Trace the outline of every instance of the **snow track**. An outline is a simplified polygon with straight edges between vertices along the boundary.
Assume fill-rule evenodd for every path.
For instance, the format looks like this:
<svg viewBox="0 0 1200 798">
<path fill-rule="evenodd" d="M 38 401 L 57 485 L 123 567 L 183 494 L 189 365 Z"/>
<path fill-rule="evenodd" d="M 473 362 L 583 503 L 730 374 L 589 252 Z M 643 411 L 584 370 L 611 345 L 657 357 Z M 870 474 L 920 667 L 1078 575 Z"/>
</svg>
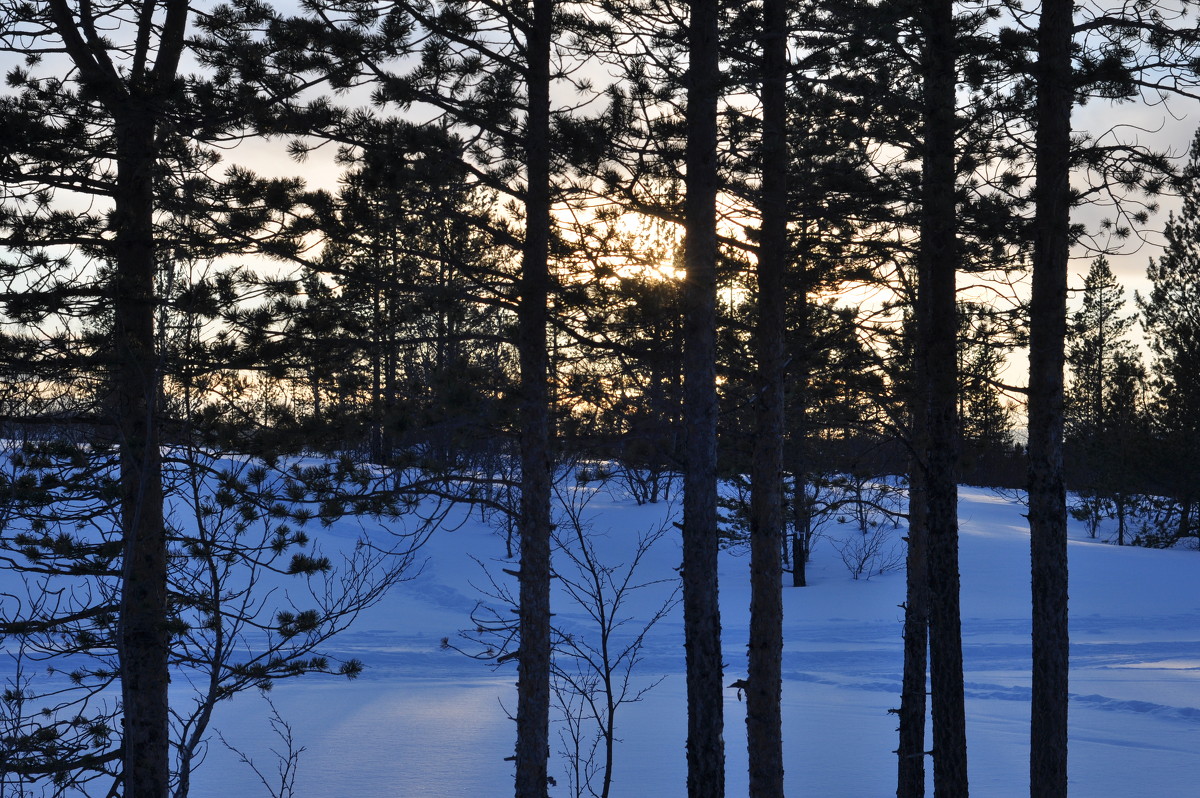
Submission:
<svg viewBox="0 0 1200 798">
<path fill-rule="evenodd" d="M 429 541 L 425 572 L 399 587 L 335 643 L 336 653 L 363 659 L 369 668 L 356 683 L 310 678 L 276 688 L 274 699 L 305 747 L 296 793 L 303 798 L 392 796 L 429 798 L 509 796 L 512 747 L 515 669 L 493 670 L 439 645 L 465 626 L 480 596 L 472 585 L 487 584 L 472 555 L 501 573 L 504 541 L 474 521 Z M 1071 790 L 1081 798 L 1188 798 L 1200 781 L 1200 593 L 1200 552 L 1123 549 L 1091 540 L 1072 527 L 1072 613 Z M 785 590 L 784 712 L 789 792 L 835 798 L 881 798 L 894 793 L 895 708 L 900 691 L 903 575 L 897 571 L 865 581 L 853 581 L 827 540 L 820 542 L 809 570 L 810 588 Z M 1029 552 L 1022 507 L 988 491 L 965 487 L 961 493 L 963 622 L 970 766 L 974 798 L 1010 798 L 1026 793 L 1029 678 Z M 650 633 L 635 679 L 666 679 L 638 704 L 621 708 L 617 722 L 620 739 L 614 796 L 684 796 L 684 693 L 681 619 L 678 608 Z M 745 675 L 749 558 L 726 552 L 720 568 L 727 685 Z M 664 507 L 637 507 L 599 494 L 588 509 L 609 563 L 625 562 L 634 536 L 661 521 Z M 250 771 L 217 745 L 198 775 L 195 798 L 264 795 Z M 248 695 L 221 709 L 219 725 L 230 740 L 270 764 L 263 707 Z M 728 795 L 745 795 L 744 702 L 729 688 L 725 703 Z M 643 564 L 646 578 L 671 578 L 679 561 L 677 537 L 663 539 Z M 577 634 L 589 633 L 586 614 L 559 600 L 555 622 Z M 643 618 L 652 608 L 633 606 L 628 615 Z M 564 761 L 556 753 L 551 770 L 561 776 Z M 847 524 L 835 534 L 856 534 Z"/>
</svg>

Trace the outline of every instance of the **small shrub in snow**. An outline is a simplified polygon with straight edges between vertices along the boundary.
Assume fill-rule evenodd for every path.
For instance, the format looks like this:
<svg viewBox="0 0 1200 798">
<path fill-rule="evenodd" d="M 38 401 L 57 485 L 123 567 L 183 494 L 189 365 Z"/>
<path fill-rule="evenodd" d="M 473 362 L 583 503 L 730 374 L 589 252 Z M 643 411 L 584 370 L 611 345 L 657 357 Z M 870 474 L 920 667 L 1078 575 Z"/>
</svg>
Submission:
<svg viewBox="0 0 1200 798">
<path fill-rule="evenodd" d="M 904 554 L 900 545 L 892 540 L 889 528 L 881 524 L 874 524 L 861 534 L 852 536 L 839 543 L 834 542 L 834 547 L 854 579 L 868 579 L 874 576 L 900 569 L 904 564 Z"/>
</svg>

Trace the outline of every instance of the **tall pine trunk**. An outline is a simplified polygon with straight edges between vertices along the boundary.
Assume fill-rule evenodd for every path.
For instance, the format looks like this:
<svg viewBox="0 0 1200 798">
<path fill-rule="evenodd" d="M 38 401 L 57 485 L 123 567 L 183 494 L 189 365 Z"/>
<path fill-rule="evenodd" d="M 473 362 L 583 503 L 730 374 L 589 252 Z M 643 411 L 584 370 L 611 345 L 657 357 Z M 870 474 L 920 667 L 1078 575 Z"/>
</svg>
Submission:
<svg viewBox="0 0 1200 798">
<path fill-rule="evenodd" d="M 717 511 L 716 284 L 717 104 L 719 95 L 717 0 L 690 0 L 686 159 L 684 329 L 684 417 L 683 588 L 688 716 L 687 758 L 689 798 L 721 798 L 724 794 L 723 683 L 717 575 L 718 536 Z"/>
<path fill-rule="evenodd" d="M 927 695 L 929 611 L 928 550 L 926 520 L 927 499 L 922 459 L 914 455 L 909 476 L 909 508 L 906 571 L 906 598 L 904 608 L 903 668 L 899 728 L 897 798 L 925 798 L 925 742 Z M 922 407 L 915 407 L 913 445 L 916 452 L 924 452 L 927 447 Z M 915 385 L 922 385 L 923 377 L 918 371 L 914 375 Z"/>
<path fill-rule="evenodd" d="M 1033 616 L 1030 794 L 1039 798 L 1061 798 L 1067 794 L 1067 751 L 1068 651 L 1066 509 L 1063 467 L 1064 357 L 1070 205 L 1069 170 L 1072 81 L 1071 47 L 1073 6 L 1070 0 L 1046 0 L 1042 5 L 1038 31 L 1035 232 L 1030 320 L 1030 357 L 1028 443 Z"/>
<path fill-rule="evenodd" d="M 925 38 L 923 60 L 925 152 L 923 166 L 922 207 L 917 310 L 919 373 L 923 372 L 926 446 L 923 457 L 928 551 L 931 701 L 935 797 L 964 798 L 968 795 L 967 756 L 959 593 L 957 501 L 957 316 L 955 281 L 957 262 L 955 168 L 956 48 L 952 0 L 932 0 L 925 5 L 922 16 Z"/>
<path fill-rule="evenodd" d="M 135 41 L 125 52 L 132 57 L 119 70 L 114 67 L 110 43 L 88 40 L 94 33 L 93 8 L 85 5 L 77 9 L 57 0 L 47 4 L 47 11 L 82 84 L 103 104 L 111 121 L 116 151 L 116 178 L 113 195 L 112 290 L 113 314 L 112 352 L 115 401 L 112 422 L 118 438 L 120 481 L 119 511 L 122 537 L 122 568 L 116 643 L 122 694 L 122 795 L 126 798 L 166 798 L 170 782 L 169 647 L 167 585 L 167 550 L 164 519 L 159 402 L 162 375 L 155 340 L 156 296 L 155 187 L 158 129 L 168 94 L 173 90 L 184 41 L 188 9 L 186 2 L 164 2 L 164 14 L 155 21 L 151 4 L 136 22 Z"/>
<path fill-rule="evenodd" d="M 789 352 L 790 366 L 788 370 L 794 386 L 790 404 L 792 418 L 790 434 L 786 441 L 785 455 L 788 469 L 792 472 L 792 587 L 807 587 L 806 568 L 812 540 L 813 507 L 807 496 L 807 484 L 810 424 L 808 419 L 809 387 L 812 370 L 809 365 L 812 355 L 811 315 L 808 294 L 808 282 L 805 275 L 806 263 L 802 259 L 790 266 L 799 272 L 799 288 L 792 296 L 792 310 L 796 318 Z"/>
<path fill-rule="evenodd" d="M 525 199 L 526 219 L 518 313 L 518 344 L 520 367 L 520 420 L 521 498 L 520 535 L 518 702 L 515 792 L 517 798 L 541 798 L 547 795 L 551 653 L 550 610 L 551 489 L 552 485 L 549 374 L 547 339 L 549 290 L 550 180 L 549 104 L 551 23 L 554 0 L 533 0 L 527 43 L 527 77 L 526 164 L 528 180 Z"/>
<path fill-rule="evenodd" d="M 168 711 L 167 546 L 165 540 L 159 407 L 160 373 L 154 328 L 156 312 L 155 281 L 157 260 L 154 238 L 154 195 L 153 190 L 155 122 L 149 110 L 132 101 L 131 108 L 114 115 L 117 150 L 113 295 L 114 309 L 113 343 L 116 389 L 115 425 L 119 439 L 123 555 L 117 647 L 120 665 L 123 717 L 123 795 L 129 798 L 163 798 L 168 794 L 170 723 Z"/>
<path fill-rule="evenodd" d="M 787 176 L 788 151 L 786 133 L 787 37 L 787 0 L 765 0 L 763 30 L 762 141 L 761 148 L 762 168 L 760 204 L 762 223 L 757 272 L 758 289 L 757 354 L 759 378 L 757 425 L 752 468 L 751 533 L 751 591 L 748 674 L 746 698 L 750 798 L 783 798 L 783 756 L 781 711 L 782 627 L 783 466 L 785 357 L 785 271 L 788 263 L 787 220 Z"/>
</svg>

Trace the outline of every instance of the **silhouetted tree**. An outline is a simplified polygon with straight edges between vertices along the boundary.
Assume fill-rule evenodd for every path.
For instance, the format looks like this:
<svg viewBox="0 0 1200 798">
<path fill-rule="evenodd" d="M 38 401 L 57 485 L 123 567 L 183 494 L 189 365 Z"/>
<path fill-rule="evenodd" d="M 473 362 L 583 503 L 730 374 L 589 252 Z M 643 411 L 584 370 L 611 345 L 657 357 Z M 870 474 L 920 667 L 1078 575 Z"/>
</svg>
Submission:
<svg viewBox="0 0 1200 798">
<path fill-rule="evenodd" d="M 1047 0 L 1042 4 L 1037 31 L 1035 167 L 1032 287 L 1030 306 L 1030 350 L 1028 408 L 1029 512 L 1031 543 L 1033 617 L 1033 648 L 1030 774 L 1030 795 L 1042 798 L 1063 798 L 1067 793 L 1067 725 L 1069 640 L 1067 606 L 1067 550 L 1065 489 L 1063 469 L 1063 370 L 1065 357 L 1067 272 L 1071 236 L 1070 217 L 1071 110 L 1074 101 L 1072 56 L 1073 6 L 1070 0 Z"/>
<path fill-rule="evenodd" d="M 1170 214 L 1165 229 L 1166 243 L 1162 256 L 1151 263 L 1147 272 L 1151 285 L 1150 293 L 1137 299 L 1153 357 L 1151 372 L 1155 392 L 1153 415 L 1161 448 L 1163 484 L 1180 508 L 1176 537 L 1196 534 L 1197 473 L 1193 454 L 1200 443 L 1200 321 L 1196 316 L 1196 308 L 1200 306 L 1200 253 L 1197 248 L 1200 239 L 1200 139 L 1199 135 L 1193 142 L 1189 162 L 1182 175 L 1182 204 L 1178 213 Z"/>
</svg>

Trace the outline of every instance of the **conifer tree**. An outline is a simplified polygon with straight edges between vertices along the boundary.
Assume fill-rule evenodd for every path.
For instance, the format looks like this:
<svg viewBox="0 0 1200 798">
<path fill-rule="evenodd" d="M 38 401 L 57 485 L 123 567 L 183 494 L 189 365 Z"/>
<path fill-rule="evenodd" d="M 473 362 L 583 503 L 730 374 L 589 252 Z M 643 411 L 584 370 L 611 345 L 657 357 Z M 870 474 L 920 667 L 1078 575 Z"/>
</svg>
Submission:
<svg viewBox="0 0 1200 798">
<path fill-rule="evenodd" d="M 521 539 L 519 626 L 520 643 L 517 722 L 516 797 L 535 798 L 547 795 L 548 781 L 551 648 L 550 632 L 551 528 L 552 469 L 548 343 L 552 193 L 551 186 L 550 95 L 554 0 L 533 0 L 525 44 L 526 118 L 523 140 L 526 175 L 525 198 L 525 223 L 519 291 L 517 347 L 520 365 Z"/>
<path fill-rule="evenodd" d="M 784 780 L 781 706 L 783 631 L 782 582 L 783 503 L 786 361 L 786 269 L 790 259 L 788 247 L 787 170 L 772 165 L 790 162 L 787 144 L 788 15 L 785 0 L 767 0 L 763 6 L 762 33 L 762 118 L 760 206 L 763 226 L 758 247 L 756 357 L 761 382 L 758 391 L 754 460 L 752 470 L 751 545 L 751 606 L 747 698 L 747 735 L 751 798 L 782 798 Z"/>
<path fill-rule="evenodd" d="M 525 7 L 467 1 L 347 4 L 330 0 L 306 4 L 304 17 L 287 21 L 280 29 L 280 45 L 295 45 L 291 34 L 311 36 L 317 50 L 331 54 L 321 68 L 348 81 L 369 80 L 375 84 L 372 114 L 418 108 L 456 144 L 462 168 L 475 182 L 508 200 L 506 220 L 474 219 L 518 254 L 519 271 L 489 275 L 496 300 L 515 314 L 516 328 L 508 337 L 518 361 L 516 442 L 520 464 L 520 509 L 514 511 L 521 539 L 520 593 L 515 651 L 502 654 L 516 660 L 519 671 L 515 786 L 518 796 L 546 795 L 549 746 L 550 666 L 550 517 L 553 458 L 551 367 L 548 346 L 553 247 L 560 238 L 550 211 L 562 198 L 556 183 L 565 173 L 564 142 L 587 139 L 587 125 L 574 126 L 571 114 L 552 112 L 551 85 L 572 75 L 555 60 L 559 55 L 570 60 L 563 27 L 570 18 L 553 0 L 536 0 Z M 308 128 L 305 132 L 355 146 L 353 121 Z M 420 57 L 410 62 L 400 59 L 411 36 L 420 39 Z"/>
<path fill-rule="evenodd" d="M 717 162 L 717 111 L 720 92 L 718 12 L 717 0 L 690 0 L 687 27 L 688 57 L 686 123 L 684 340 L 684 376 L 683 421 L 684 425 L 683 590 L 688 707 L 688 793 L 691 798 L 719 798 L 724 795 L 723 682 L 717 576 L 718 535 L 717 522 L 717 405 L 716 381 L 717 229 L 716 202 L 719 185 Z"/>
<path fill-rule="evenodd" d="M 1182 204 L 1178 212 L 1170 214 L 1165 229 L 1166 243 L 1162 257 L 1151 262 L 1147 272 L 1151 285 L 1150 293 L 1137 299 L 1153 358 L 1151 370 L 1155 394 L 1153 415 L 1165 455 L 1161 480 L 1179 506 L 1179 524 L 1174 537 L 1196 534 L 1197 473 L 1194 454 L 1200 443 L 1200 317 L 1196 314 L 1200 304 L 1200 140 L 1199 133 L 1192 143 L 1190 159 L 1181 177 Z"/>
<path fill-rule="evenodd" d="M 925 5 L 918 18 L 924 36 L 922 58 L 924 104 L 921 226 L 918 260 L 917 317 L 918 332 L 917 359 L 922 362 L 925 391 L 920 403 L 927 415 L 923 428 L 927 445 L 921 458 L 922 484 L 926 500 L 924 520 L 928 546 L 931 702 L 935 796 L 968 796 L 967 757 L 959 595 L 956 457 L 958 447 L 956 334 L 957 330 L 956 275 L 960 258 L 955 203 L 956 189 L 955 100 L 957 37 L 952 3 L 941 0 Z"/>
<path fill-rule="evenodd" d="M 1031 195 L 1035 211 L 1030 236 L 1033 244 L 1030 331 L 1029 429 L 1028 439 L 1033 615 L 1033 663 L 1030 766 L 1031 796 L 1059 797 L 1067 794 L 1067 739 L 1069 650 L 1065 484 L 1063 458 L 1067 261 L 1076 230 L 1070 224 L 1070 205 L 1104 199 L 1114 202 L 1118 216 L 1102 226 L 1118 242 L 1145 225 L 1154 206 L 1132 200 L 1134 192 L 1155 196 L 1173 170 L 1164 155 L 1133 142 L 1118 142 L 1115 146 L 1072 138 L 1071 118 L 1074 102 L 1089 98 L 1119 102 L 1148 94 L 1163 104 L 1174 94 L 1191 95 L 1196 87 L 1195 54 L 1200 41 L 1185 9 L 1138 2 L 1113 11 L 1080 7 L 1054 0 L 1047 0 L 1040 8 L 1035 40 L 1036 63 L 1014 64 L 1032 77 L 1032 90 L 1018 92 L 1033 100 L 1030 117 L 1034 140 L 1035 183 Z M 1077 167 L 1088 172 L 1088 189 L 1077 194 L 1071 187 L 1071 171 Z"/>
<path fill-rule="evenodd" d="M 1139 352 L 1127 336 L 1136 321 L 1136 314 L 1122 315 L 1125 293 L 1102 255 L 1092 262 L 1083 285 L 1082 304 L 1069 321 L 1066 360 L 1072 378 L 1065 392 L 1065 436 L 1068 476 L 1081 501 L 1070 511 L 1077 516 L 1082 512 L 1093 529 L 1110 508 L 1118 518 L 1118 544 L 1126 543 L 1126 512 L 1130 497 L 1140 482 L 1138 447 L 1135 442 L 1136 431 L 1141 427 L 1142 402 L 1138 393 L 1145 376 Z"/>
<path fill-rule="evenodd" d="M 134 798 L 167 795 L 169 776 L 167 545 L 164 526 L 159 367 L 154 326 L 159 255 L 155 242 L 155 181 L 170 134 L 171 111 L 182 89 L 179 71 L 189 10 L 185 2 L 147 4 L 132 22 L 121 22 L 116 9 L 57 1 L 40 4 L 6 4 L 1 22 L 4 50 L 26 54 L 26 66 L 12 69 L 9 82 L 18 92 L 5 101 L 6 145 L 11 150 L 5 182 L 30 188 L 26 197 L 8 195 L 4 244 L 30 254 L 26 263 L 36 269 L 51 246 L 86 241 L 111 263 L 110 281 L 99 289 L 112 296 L 111 341 L 112 375 L 109 424 L 119 455 L 119 517 L 123 576 L 114 610 L 119 620 L 117 644 L 124 723 L 123 793 Z M 78 179 L 111 202 L 109 219 L 54 213 L 49 205 L 50 191 L 69 188 Z M 41 56 L 63 51 L 68 63 L 67 79 L 33 76 Z M 38 185 L 35 175 L 54 162 L 63 164 Z M 111 242 L 101 243 L 105 226 L 111 226 Z M 101 34 L 113 25 L 121 40 Z M 102 148 L 88 148 L 97 134 Z M 111 179 L 112 191 L 98 187 Z"/>
<path fill-rule="evenodd" d="M 496 205 L 493 194 L 472 184 L 461 160 L 461 148 L 441 130 L 398 119 L 364 119 L 347 136 L 342 159 L 348 166 L 320 228 L 325 241 L 320 258 L 309 267 L 331 289 L 336 323 L 327 334 L 285 347 L 284 356 L 300 351 L 325 364 L 343 390 L 352 393 L 344 418 L 325 417 L 320 426 L 346 441 L 365 442 L 373 461 L 382 464 L 414 463 L 432 473 L 448 472 L 474 457 L 486 457 L 491 431 L 503 423 L 497 394 L 511 393 L 506 350 L 491 344 L 500 337 L 509 312 L 494 296 L 492 275 L 509 271 L 506 249 L 488 229 L 495 221 Z M 279 297 L 279 326 L 299 334 L 296 324 L 319 291 Z"/>
<path fill-rule="evenodd" d="M 28 401 L 3 408 L 5 426 L 21 441 L 5 445 L 2 492 L 7 514 L 0 545 L 11 568 L 24 577 L 26 595 L 6 594 L 2 632 L 17 653 L 15 704 L 41 702 L 43 713 L 6 713 L 4 775 L 128 796 L 184 795 L 216 701 L 300 673 L 342 669 L 312 651 L 393 578 L 349 568 L 349 591 L 338 593 L 333 562 L 307 549 L 309 537 L 294 526 L 319 515 L 330 522 L 345 511 L 344 484 L 369 485 L 351 464 L 287 473 L 252 407 L 236 406 L 255 349 L 234 331 L 249 280 L 246 271 L 214 264 L 224 256 L 249 252 L 294 258 L 301 248 L 297 209 L 305 197 L 298 180 L 264 180 L 234 165 L 217 178 L 219 158 L 212 146 L 245 137 L 252 113 L 267 118 L 298 91 L 286 69 L 276 70 L 271 102 L 209 71 L 183 75 L 190 7 L 184 2 L 0 4 L 0 51 L 24 56 L 1 99 L 0 224 L 3 341 L 0 363 L 5 384 L 24 386 Z M 299 590 L 314 606 L 267 601 L 254 589 L 266 572 L 309 581 L 330 603 Z M 194 702 L 167 703 L 171 672 L 203 675 Z M 251 459 L 234 468 L 207 453 L 234 440 Z M 35 678 L 20 666 L 34 653 L 53 666 Z M 376 495 L 364 503 L 386 514 L 387 500 Z M 382 563 L 368 546 L 360 559 Z M 98 701 L 112 689 L 120 701 Z"/>
<path fill-rule="evenodd" d="M 971 454 L 982 456 L 989 452 L 1003 451 L 1011 442 L 1011 411 L 1002 401 L 998 386 L 1005 363 L 1005 351 L 1012 346 L 1011 339 L 986 310 L 972 303 L 960 303 L 959 365 L 959 415 L 965 460 L 969 449 Z"/>
<path fill-rule="evenodd" d="M 1067 270 L 1070 241 L 1070 192 L 1071 111 L 1074 100 L 1072 60 L 1073 6 L 1070 0 L 1048 0 L 1041 5 L 1037 33 L 1035 165 L 1036 169 L 1033 268 L 1030 314 L 1029 417 L 1028 443 L 1033 615 L 1032 644 L 1033 649 L 1030 760 L 1030 795 L 1039 798 L 1063 798 L 1067 793 L 1067 726 L 1069 641 L 1067 607 L 1067 552 L 1065 490 L 1063 470 L 1063 368 L 1065 355 Z"/>
<path fill-rule="evenodd" d="M 722 99 L 720 8 L 716 0 L 650 0 L 618 4 L 614 30 L 622 44 L 609 46 L 608 55 L 618 61 L 628 80 L 629 99 L 621 102 L 620 126 L 615 126 L 610 168 L 600 176 L 610 198 L 616 196 L 620 208 L 680 224 L 684 234 L 681 305 L 683 355 L 680 466 L 683 477 L 683 547 L 682 594 L 687 680 L 687 785 L 691 798 L 723 796 L 725 784 L 723 670 L 717 572 L 719 533 L 717 513 L 718 445 L 718 262 L 722 236 L 718 228 L 718 196 L 722 187 L 718 153 L 718 112 Z"/>
<path fill-rule="evenodd" d="M 1136 348 L 1126 337 L 1136 321 L 1136 315 L 1121 316 L 1125 302 L 1123 290 L 1112 271 L 1107 258 L 1100 256 L 1092 262 L 1084 281 L 1081 307 L 1070 318 L 1066 361 L 1071 370 L 1072 378 L 1066 397 L 1069 428 L 1102 430 L 1106 425 L 1113 409 L 1113 382 L 1115 375 L 1129 372 L 1129 364 L 1136 359 Z"/>
</svg>

